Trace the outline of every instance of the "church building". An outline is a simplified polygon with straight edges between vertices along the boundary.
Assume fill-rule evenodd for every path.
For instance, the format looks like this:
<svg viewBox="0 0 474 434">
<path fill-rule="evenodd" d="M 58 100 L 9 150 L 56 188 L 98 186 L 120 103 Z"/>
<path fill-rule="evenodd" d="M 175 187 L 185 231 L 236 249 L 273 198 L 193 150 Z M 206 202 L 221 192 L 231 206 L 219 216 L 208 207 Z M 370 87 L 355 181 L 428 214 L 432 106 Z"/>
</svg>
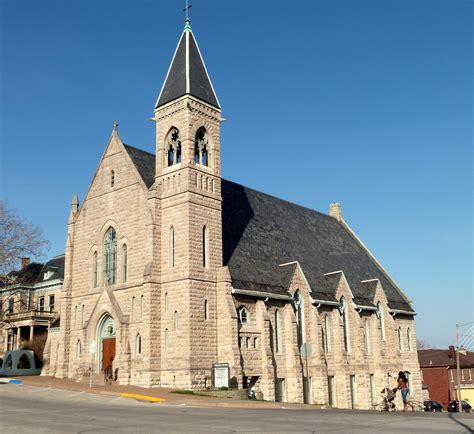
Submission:
<svg viewBox="0 0 474 434">
<path fill-rule="evenodd" d="M 221 108 L 188 18 L 154 109 L 156 128 L 156 152 L 152 154 L 123 143 L 116 124 L 82 203 L 74 196 L 68 223 L 63 282 L 60 299 L 60 328 L 48 335 L 43 374 L 80 380 L 87 377 L 90 366 L 96 374 L 110 369 L 118 384 L 186 389 L 202 389 L 213 386 L 213 364 L 229 364 L 229 387 L 252 388 L 260 399 L 317 404 L 345 408 L 373 408 L 380 400 L 380 391 L 384 386 L 395 387 L 398 371 L 407 371 L 412 397 L 421 401 L 421 381 L 416 349 L 415 316 L 411 301 L 343 219 L 340 204 L 330 204 L 329 215 L 303 207 L 221 178 Z"/>
</svg>

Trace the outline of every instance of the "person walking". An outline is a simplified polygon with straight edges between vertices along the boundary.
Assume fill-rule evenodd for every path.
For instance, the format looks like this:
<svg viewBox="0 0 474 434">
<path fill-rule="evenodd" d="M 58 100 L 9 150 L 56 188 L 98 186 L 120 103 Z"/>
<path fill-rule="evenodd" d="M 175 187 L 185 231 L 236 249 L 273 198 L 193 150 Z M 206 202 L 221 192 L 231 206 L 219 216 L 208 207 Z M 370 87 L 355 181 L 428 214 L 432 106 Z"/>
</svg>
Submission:
<svg viewBox="0 0 474 434">
<path fill-rule="evenodd" d="M 406 411 L 407 405 L 411 405 L 412 413 L 414 410 L 414 405 L 410 402 L 408 401 L 409 389 L 408 379 L 403 371 L 400 371 L 398 375 L 397 383 L 398 385 L 398 389 L 401 391 L 402 399 L 404 407 L 403 411 Z"/>
</svg>

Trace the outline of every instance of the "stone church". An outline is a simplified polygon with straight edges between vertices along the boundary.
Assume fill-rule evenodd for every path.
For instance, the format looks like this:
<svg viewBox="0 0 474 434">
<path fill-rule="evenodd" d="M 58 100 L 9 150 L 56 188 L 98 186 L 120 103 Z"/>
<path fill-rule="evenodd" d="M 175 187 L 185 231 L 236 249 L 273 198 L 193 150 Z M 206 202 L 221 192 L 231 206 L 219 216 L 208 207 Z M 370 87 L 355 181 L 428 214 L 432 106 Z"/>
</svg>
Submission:
<svg viewBox="0 0 474 434">
<path fill-rule="evenodd" d="M 227 363 L 231 387 L 252 388 L 260 399 L 318 404 L 344 408 L 372 408 L 380 401 L 379 391 L 387 385 L 394 388 L 398 371 L 407 371 L 413 397 L 421 401 L 421 381 L 416 348 L 413 304 L 343 219 L 340 204 L 330 204 L 328 216 L 221 178 L 221 109 L 188 18 L 155 106 L 156 150 L 155 155 L 123 143 L 115 126 L 81 206 L 74 195 L 68 223 L 59 330 L 49 335 L 45 350 L 44 374 L 79 379 L 86 376 L 91 365 L 95 373 L 110 369 L 119 384 L 195 389 L 211 387 L 213 363 Z"/>
</svg>

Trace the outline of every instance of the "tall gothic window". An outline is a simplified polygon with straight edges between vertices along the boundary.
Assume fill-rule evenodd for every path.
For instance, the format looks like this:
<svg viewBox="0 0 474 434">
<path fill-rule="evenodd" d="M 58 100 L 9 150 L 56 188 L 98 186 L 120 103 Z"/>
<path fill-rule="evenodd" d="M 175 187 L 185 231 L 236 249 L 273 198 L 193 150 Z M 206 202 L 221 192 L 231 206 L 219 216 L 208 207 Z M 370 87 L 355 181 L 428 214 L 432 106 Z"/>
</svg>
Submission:
<svg viewBox="0 0 474 434">
<path fill-rule="evenodd" d="M 195 155 L 194 160 L 196 164 L 200 164 L 205 166 L 209 166 L 209 142 L 207 133 L 204 127 L 200 127 L 196 132 L 195 141 Z"/>
<path fill-rule="evenodd" d="M 127 282 L 127 265 L 128 253 L 128 249 L 126 244 L 125 243 L 122 247 L 122 281 L 123 283 Z"/>
<path fill-rule="evenodd" d="M 250 318 L 249 311 L 243 306 L 241 307 L 240 307 L 238 312 L 239 314 L 239 319 L 241 324 L 246 324 L 250 323 Z"/>
<path fill-rule="evenodd" d="M 177 128 L 173 127 L 168 134 L 165 143 L 165 148 L 167 159 L 167 166 L 171 166 L 177 164 L 181 162 L 181 142 L 179 136 L 179 131 Z"/>
<path fill-rule="evenodd" d="M 369 353 L 371 352 L 370 337 L 370 327 L 368 319 L 366 319 L 364 323 L 364 340 L 366 352 Z"/>
<path fill-rule="evenodd" d="M 204 320 L 206 320 L 207 321 L 209 317 L 209 310 L 208 301 L 209 300 L 205 299 L 204 304 Z"/>
<path fill-rule="evenodd" d="M 322 341 L 323 351 L 326 353 L 330 351 L 330 339 L 329 332 L 330 334 L 329 321 L 329 316 L 326 314 L 324 317 L 322 327 Z"/>
<path fill-rule="evenodd" d="M 412 349 L 412 342 L 411 331 L 409 327 L 407 330 L 407 341 L 408 349 L 411 353 Z"/>
<path fill-rule="evenodd" d="M 136 335 L 135 344 L 135 353 L 138 355 L 140 355 L 142 351 L 142 342 L 140 334 L 138 334 Z"/>
<path fill-rule="evenodd" d="M 303 302 L 301 294 L 299 290 L 295 292 L 294 299 L 294 304 L 296 313 L 297 327 L 297 334 L 298 348 L 301 348 L 301 346 L 304 342 L 304 329 L 303 306 Z"/>
<path fill-rule="evenodd" d="M 174 268 L 175 264 L 175 231 L 173 226 L 172 225 L 170 229 L 169 240 L 169 264 L 170 268 Z"/>
<path fill-rule="evenodd" d="M 376 313 L 379 323 L 380 331 L 382 339 L 383 340 L 385 340 L 385 336 L 384 319 L 382 307 L 380 302 L 378 302 L 377 305 L 377 309 Z"/>
<path fill-rule="evenodd" d="M 202 241 L 203 253 L 202 251 L 203 257 L 203 267 L 206 268 L 209 266 L 208 261 L 208 230 L 206 226 L 204 226 L 202 230 Z"/>
<path fill-rule="evenodd" d="M 403 339 L 402 330 L 399 326 L 398 331 L 399 348 L 400 351 L 403 351 Z"/>
<path fill-rule="evenodd" d="M 276 351 L 278 354 L 281 350 L 281 324 L 280 311 L 277 309 L 275 312 L 275 333 Z"/>
<path fill-rule="evenodd" d="M 104 242 L 104 278 L 106 283 L 112 284 L 116 283 L 117 257 L 117 243 L 116 232 L 114 228 L 110 227 L 107 231 L 105 235 Z"/>
<path fill-rule="evenodd" d="M 340 302 L 339 308 L 343 323 L 343 329 L 344 345 L 344 349 L 347 353 L 349 351 L 349 347 L 348 328 L 348 318 L 347 305 L 345 300 L 344 297 L 341 297 Z"/>
<path fill-rule="evenodd" d="M 97 252 L 94 252 L 93 256 L 92 273 L 92 287 L 95 288 L 97 287 L 97 265 L 98 267 L 97 258 Z"/>
</svg>

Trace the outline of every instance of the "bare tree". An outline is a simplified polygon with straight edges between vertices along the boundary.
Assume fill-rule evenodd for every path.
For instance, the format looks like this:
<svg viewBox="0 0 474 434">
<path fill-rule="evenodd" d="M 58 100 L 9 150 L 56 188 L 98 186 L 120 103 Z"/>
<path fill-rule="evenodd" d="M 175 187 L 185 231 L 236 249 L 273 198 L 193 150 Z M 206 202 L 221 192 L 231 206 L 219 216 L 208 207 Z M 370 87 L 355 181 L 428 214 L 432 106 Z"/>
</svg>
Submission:
<svg viewBox="0 0 474 434">
<path fill-rule="evenodd" d="M 7 207 L 6 201 L 0 199 L 0 274 L 4 275 L 16 268 L 19 262 L 22 257 L 40 257 L 44 256 L 44 250 L 49 248 L 49 242 L 45 240 L 41 228 L 38 227 L 20 218 L 17 214 L 15 210 L 9 209 Z"/>
<path fill-rule="evenodd" d="M 428 349 L 432 347 L 430 345 L 426 340 L 418 338 L 416 341 L 418 351 L 419 350 L 424 349 Z"/>
</svg>

